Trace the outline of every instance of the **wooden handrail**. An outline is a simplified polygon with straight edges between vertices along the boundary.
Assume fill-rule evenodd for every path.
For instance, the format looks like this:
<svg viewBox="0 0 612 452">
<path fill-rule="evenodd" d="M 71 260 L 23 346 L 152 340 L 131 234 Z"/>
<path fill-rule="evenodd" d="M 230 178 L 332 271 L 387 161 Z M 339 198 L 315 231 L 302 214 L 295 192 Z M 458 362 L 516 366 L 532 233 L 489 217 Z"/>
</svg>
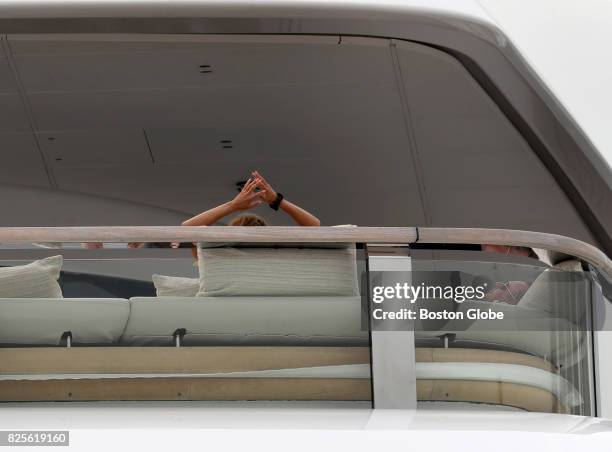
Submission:
<svg viewBox="0 0 612 452">
<path fill-rule="evenodd" d="M 579 258 L 595 266 L 612 281 L 612 262 L 608 256 L 599 249 L 594 246 L 576 239 L 560 235 L 538 232 L 516 230 L 475 228 L 446 228 L 418 227 L 418 243 L 467 244 L 490 244 L 524 246 L 558 252 Z"/>
<path fill-rule="evenodd" d="M 410 227 L 284 227 L 280 226 L 258 227 L 222 226 L 200 227 L 166 226 L 111 226 L 107 227 L 0 227 L 0 243 L 18 244 L 23 243 L 53 243 L 104 242 L 114 243 L 137 242 L 202 242 L 217 243 L 221 242 L 240 243 L 353 243 L 386 244 L 434 243 L 441 244 L 502 244 L 533 247 L 559 252 L 579 258 L 591 264 L 612 280 L 612 262 L 602 251 L 590 244 L 568 237 L 546 233 L 503 229 Z"/>
<path fill-rule="evenodd" d="M 130 242 L 202 242 L 217 243 L 221 242 L 242 243 L 378 243 L 384 244 L 397 243 L 413 243 L 416 238 L 416 227 L 284 227 L 280 226 L 258 227 L 224 226 L 196 227 L 174 226 L 110 226 L 108 227 L 0 227 L 0 243 L 68 243 L 91 242 L 123 243 Z"/>
</svg>

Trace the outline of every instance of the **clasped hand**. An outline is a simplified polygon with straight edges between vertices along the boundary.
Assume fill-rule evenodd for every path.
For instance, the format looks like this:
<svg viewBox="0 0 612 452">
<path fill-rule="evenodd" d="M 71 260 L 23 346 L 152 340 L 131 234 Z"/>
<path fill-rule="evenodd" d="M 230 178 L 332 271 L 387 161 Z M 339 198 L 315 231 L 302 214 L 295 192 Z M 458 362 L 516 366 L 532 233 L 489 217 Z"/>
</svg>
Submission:
<svg viewBox="0 0 612 452">
<path fill-rule="evenodd" d="M 268 182 L 257 171 L 253 171 L 250 178 L 235 198 L 230 202 L 233 209 L 236 210 L 247 210 L 257 207 L 265 202 L 268 204 L 272 203 L 276 200 L 277 194 Z"/>
</svg>

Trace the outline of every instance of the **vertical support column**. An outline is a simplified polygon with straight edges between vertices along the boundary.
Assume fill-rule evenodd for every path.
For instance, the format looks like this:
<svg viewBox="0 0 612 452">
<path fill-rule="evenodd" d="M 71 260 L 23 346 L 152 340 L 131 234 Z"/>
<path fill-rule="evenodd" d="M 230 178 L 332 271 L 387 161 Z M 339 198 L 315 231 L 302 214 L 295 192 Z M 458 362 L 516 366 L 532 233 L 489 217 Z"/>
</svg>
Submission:
<svg viewBox="0 0 612 452">
<path fill-rule="evenodd" d="M 375 409 L 416 409 L 417 401 L 415 344 L 414 330 L 409 331 L 371 331 L 372 376 L 373 392 L 373 404 Z M 368 261 L 368 271 L 398 271 L 407 272 L 411 270 L 411 259 L 407 256 L 369 256 Z"/>
</svg>

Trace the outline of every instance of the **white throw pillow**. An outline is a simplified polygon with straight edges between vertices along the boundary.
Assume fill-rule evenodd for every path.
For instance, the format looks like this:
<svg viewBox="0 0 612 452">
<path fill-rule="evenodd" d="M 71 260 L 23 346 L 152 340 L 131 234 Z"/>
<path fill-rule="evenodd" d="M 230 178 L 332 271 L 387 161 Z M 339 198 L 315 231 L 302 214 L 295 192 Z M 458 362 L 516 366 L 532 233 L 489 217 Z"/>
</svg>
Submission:
<svg viewBox="0 0 612 452">
<path fill-rule="evenodd" d="M 176 277 L 153 274 L 152 278 L 156 291 L 157 297 L 195 297 L 199 290 L 199 278 Z"/>
<path fill-rule="evenodd" d="M 198 248 L 198 257 L 200 277 L 200 288 L 197 296 L 359 296 L 359 289 L 357 277 L 356 254 L 355 246 L 339 248 Z"/>
<path fill-rule="evenodd" d="M 583 270 L 581 262 L 575 259 L 568 259 L 563 261 L 559 262 L 554 265 L 554 269 L 569 272 L 582 272 Z"/>
<path fill-rule="evenodd" d="M 62 298 L 62 293 L 58 281 L 63 261 L 61 254 L 43 259 L 24 265 L 0 268 L 0 298 Z"/>
</svg>

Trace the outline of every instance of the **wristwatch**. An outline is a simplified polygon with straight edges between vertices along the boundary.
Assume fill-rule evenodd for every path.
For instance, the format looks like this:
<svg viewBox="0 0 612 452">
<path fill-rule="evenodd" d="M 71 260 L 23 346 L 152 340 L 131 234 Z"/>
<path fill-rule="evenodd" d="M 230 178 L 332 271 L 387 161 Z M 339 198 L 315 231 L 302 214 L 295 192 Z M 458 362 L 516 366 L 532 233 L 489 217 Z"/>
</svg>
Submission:
<svg viewBox="0 0 612 452">
<path fill-rule="evenodd" d="M 278 211 L 281 203 L 284 198 L 284 196 L 279 192 L 277 192 L 277 195 L 275 200 L 271 203 L 269 205 L 273 210 Z"/>
</svg>

